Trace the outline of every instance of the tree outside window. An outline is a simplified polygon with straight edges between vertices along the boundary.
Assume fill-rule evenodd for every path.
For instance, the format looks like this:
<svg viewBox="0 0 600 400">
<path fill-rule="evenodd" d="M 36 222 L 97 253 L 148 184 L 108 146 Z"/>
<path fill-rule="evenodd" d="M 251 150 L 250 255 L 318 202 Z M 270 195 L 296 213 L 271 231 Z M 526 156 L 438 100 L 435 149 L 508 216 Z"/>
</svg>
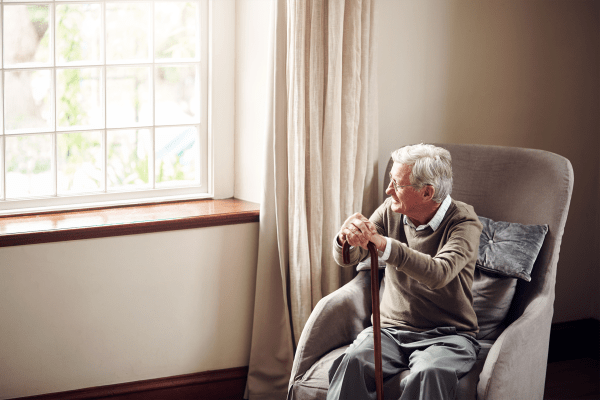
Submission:
<svg viewBox="0 0 600 400">
<path fill-rule="evenodd" d="M 203 1 L 92 2 L 86 3 L 55 2 L 35 4 L 12 4 L 5 0 L 3 4 L 3 111 L 1 148 L 4 152 L 3 175 L 5 179 L 0 199 L 8 200 L 35 197 L 48 197 L 199 186 L 206 160 L 202 160 L 201 146 L 207 122 L 201 120 L 206 103 L 201 86 L 205 69 L 202 64 L 201 27 Z"/>
</svg>

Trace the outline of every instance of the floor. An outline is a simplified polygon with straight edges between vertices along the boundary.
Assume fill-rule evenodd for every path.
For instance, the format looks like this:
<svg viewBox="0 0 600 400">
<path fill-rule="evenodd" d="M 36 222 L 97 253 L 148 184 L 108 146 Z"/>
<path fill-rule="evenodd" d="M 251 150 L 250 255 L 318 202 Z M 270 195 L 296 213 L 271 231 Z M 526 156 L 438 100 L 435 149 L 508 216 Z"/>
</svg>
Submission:
<svg viewBox="0 0 600 400">
<path fill-rule="evenodd" d="M 548 364 L 544 399 L 550 400 L 592 399 L 600 400 L 600 375 L 599 360 L 590 358 L 584 358 L 582 359 L 554 362 Z"/>
</svg>

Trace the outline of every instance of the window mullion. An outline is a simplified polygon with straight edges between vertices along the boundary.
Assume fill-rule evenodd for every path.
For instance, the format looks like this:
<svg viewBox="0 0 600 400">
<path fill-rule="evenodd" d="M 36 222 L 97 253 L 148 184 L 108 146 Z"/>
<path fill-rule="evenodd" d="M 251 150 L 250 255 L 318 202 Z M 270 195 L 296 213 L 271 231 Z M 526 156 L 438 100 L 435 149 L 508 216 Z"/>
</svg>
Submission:
<svg viewBox="0 0 600 400">
<path fill-rule="evenodd" d="M 52 135 L 52 152 L 51 175 L 53 178 L 54 197 L 58 197 L 58 168 L 57 164 L 58 160 L 58 138 L 56 130 Z"/>
<path fill-rule="evenodd" d="M 106 91 L 107 83 L 107 70 L 106 66 L 107 60 L 107 40 L 106 17 L 106 2 L 101 2 L 101 28 L 103 31 L 101 37 L 103 41 L 102 47 L 102 54 L 101 58 L 103 63 L 102 68 L 102 88 L 101 88 L 103 99 L 102 98 L 104 123 L 102 134 L 102 153 L 103 157 L 102 162 L 103 189 L 104 193 L 108 193 L 108 173 L 107 169 L 108 165 L 108 142 L 107 144 L 108 137 L 107 126 L 108 128 L 107 119 L 107 89 Z"/>
<path fill-rule="evenodd" d="M 152 65 L 150 81 L 152 88 L 152 124 L 153 126 L 151 130 L 152 144 L 152 153 L 150 159 L 151 161 L 149 167 L 148 175 L 152 177 L 152 189 L 156 189 L 156 115 L 156 84 L 155 80 L 156 76 L 156 64 L 155 55 L 156 51 L 155 36 L 156 2 L 152 0 L 152 14 L 150 19 L 151 27 L 150 31 L 151 33 L 151 55 Z"/>
<path fill-rule="evenodd" d="M 0 123 L 2 124 L 1 128 L 0 151 L 1 149 L 0 160 L 1 164 L 0 169 L 2 175 L 2 179 L 0 189 L 0 200 L 6 200 L 6 165 L 5 158 L 6 160 L 5 131 L 5 118 L 4 95 L 5 90 L 4 71 L 4 46 L 0 45 L 0 65 L 2 66 L 0 80 L 0 87 L 1 91 L 0 96 L 0 103 L 2 120 Z M 0 44 L 4 41 L 4 31 L 3 33 L 4 26 L 3 19 L 4 11 L 4 5 L 0 4 L 0 20 L 2 28 L 0 31 Z"/>
<path fill-rule="evenodd" d="M 58 137 L 57 130 L 58 126 L 57 101 L 58 103 L 56 77 L 57 73 L 56 64 L 56 20 L 55 3 L 51 3 L 49 7 L 50 19 L 49 29 L 51 29 L 50 40 L 50 54 L 52 70 L 51 88 L 52 94 L 51 114 L 53 117 L 54 132 L 52 134 L 52 148 L 51 175 L 53 179 L 54 197 L 58 197 Z"/>
<path fill-rule="evenodd" d="M 210 174 L 210 169 L 212 165 L 211 154 L 208 150 L 209 141 L 208 120 L 208 89 L 209 85 L 208 78 L 208 38 L 209 34 L 208 21 L 208 0 L 203 0 L 201 3 L 199 21 L 199 38 L 198 42 L 200 47 L 199 51 L 200 85 L 200 125 L 199 130 L 201 139 L 199 144 L 200 160 L 207 160 L 200 166 L 201 170 L 200 179 L 202 187 L 209 191 L 210 184 L 209 179 Z"/>
</svg>

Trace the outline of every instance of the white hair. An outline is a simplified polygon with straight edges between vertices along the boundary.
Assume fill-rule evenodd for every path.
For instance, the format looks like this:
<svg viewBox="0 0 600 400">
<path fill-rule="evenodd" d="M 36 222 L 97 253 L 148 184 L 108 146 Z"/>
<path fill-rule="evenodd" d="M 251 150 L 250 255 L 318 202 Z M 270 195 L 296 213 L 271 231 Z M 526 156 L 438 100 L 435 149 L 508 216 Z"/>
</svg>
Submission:
<svg viewBox="0 0 600 400">
<path fill-rule="evenodd" d="M 420 144 L 405 146 L 391 153 L 392 159 L 396 163 L 413 166 L 410 178 L 410 183 L 419 189 L 430 184 L 435 190 L 433 201 L 440 203 L 451 193 L 453 184 L 451 158 L 449 151 L 443 148 L 428 144 Z"/>
</svg>

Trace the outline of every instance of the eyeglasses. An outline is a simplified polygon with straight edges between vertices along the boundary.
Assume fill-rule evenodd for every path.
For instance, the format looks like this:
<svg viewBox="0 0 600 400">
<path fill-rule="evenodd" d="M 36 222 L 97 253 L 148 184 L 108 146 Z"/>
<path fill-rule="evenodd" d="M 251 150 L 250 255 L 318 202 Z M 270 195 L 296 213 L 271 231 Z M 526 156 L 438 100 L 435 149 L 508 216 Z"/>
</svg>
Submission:
<svg viewBox="0 0 600 400">
<path fill-rule="evenodd" d="M 396 192 L 397 191 L 401 188 L 411 186 L 417 188 L 417 186 L 412 184 L 410 185 L 401 185 L 397 184 L 393 178 L 392 177 L 391 172 L 390 175 L 390 181 L 392 184 Z"/>
</svg>

